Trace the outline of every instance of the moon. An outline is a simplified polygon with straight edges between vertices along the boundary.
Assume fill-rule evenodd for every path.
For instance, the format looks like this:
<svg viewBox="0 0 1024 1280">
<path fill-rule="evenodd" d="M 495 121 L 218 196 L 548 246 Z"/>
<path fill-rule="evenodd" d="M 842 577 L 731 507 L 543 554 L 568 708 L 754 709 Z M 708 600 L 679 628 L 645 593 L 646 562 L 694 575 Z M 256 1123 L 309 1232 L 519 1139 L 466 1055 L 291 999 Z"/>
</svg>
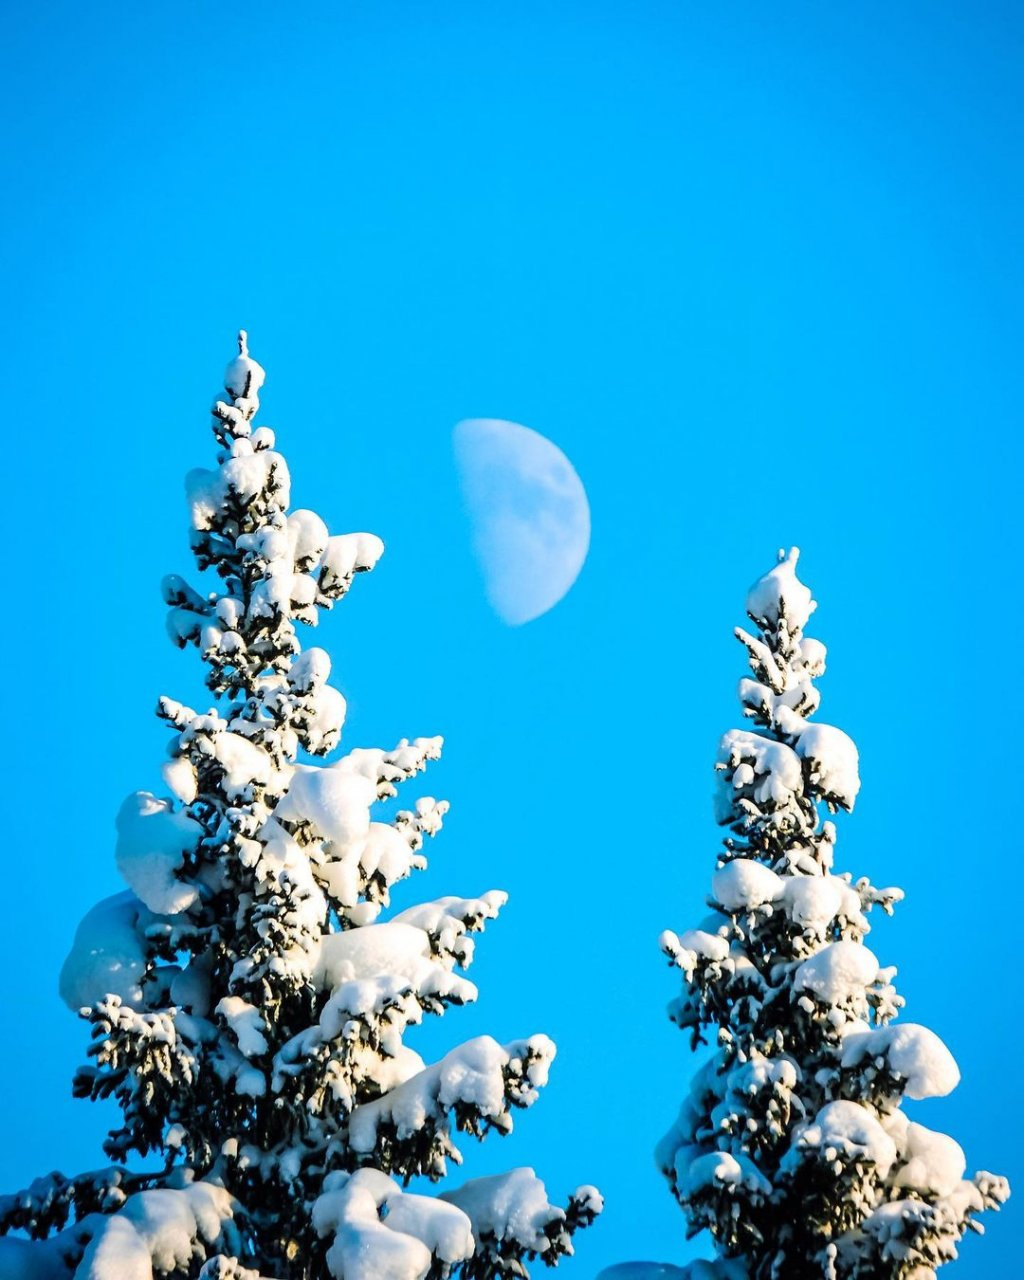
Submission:
<svg viewBox="0 0 1024 1280">
<path fill-rule="evenodd" d="M 499 419 L 476 418 L 459 422 L 453 430 L 453 448 L 463 496 L 472 525 L 474 553 L 482 571 L 487 599 L 498 616 L 510 626 L 520 626 L 546 613 L 566 595 L 581 571 L 590 544 L 590 510 L 584 486 L 566 455 L 546 437 L 523 425 Z"/>
</svg>

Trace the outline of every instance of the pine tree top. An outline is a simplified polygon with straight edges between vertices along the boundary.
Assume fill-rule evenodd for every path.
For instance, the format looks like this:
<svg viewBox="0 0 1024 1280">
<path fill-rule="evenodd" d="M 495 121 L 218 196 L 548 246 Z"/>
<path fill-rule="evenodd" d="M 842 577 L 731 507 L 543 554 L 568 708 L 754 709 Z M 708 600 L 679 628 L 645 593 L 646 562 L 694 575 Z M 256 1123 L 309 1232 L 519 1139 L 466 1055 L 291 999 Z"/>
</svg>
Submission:
<svg viewBox="0 0 1024 1280">
<path fill-rule="evenodd" d="M 739 702 L 754 728 L 729 730 L 719 742 L 715 818 L 727 830 L 712 878 L 708 917 L 692 930 L 662 934 L 662 948 L 685 980 L 669 1014 L 697 1045 L 710 1038 L 715 1050 L 697 1073 L 677 1120 L 657 1149 L 660 1166 L 686 1215 L 690 1234 L 709 1230 L 719 1259 L 684 1274 L 763 1280 L 923 1280 L 956 1254 L 956 1244 L 981 1210 L 1002 1204 L 1009 1192 L 1005 1180 L 984 1172 L 965 1180 L 965 1155 L 953 1139 L 907 1119 L 902 1100 L 944 1096 L 958 1084 L 959 1070 L 944 1043 L 929 1029 L 895 1019 L 904 1003 L 894 988 L 895 968 L 884 967 L 865 943 L 873 906 L 891 914 L 903 891 L 834 870 L 836 826 L 827 814 L 853 810 L 860 787 L 858 752 L 844 731 L 813 719 L 821 701 L 815 682 L 825 671 L 826 647 L 803 633 L 817 605 L 796 572 L 799 552 L 794 547 L 750 588 L 745 606 L 754 629 L 736 628 L 753 674 L 739 680 Z"/>
<path fill-rule="evenodd" d="M 385 749 L 354 748 L 329 763 L 317 763 L 339 746 L 346 709 L 323 648 L 301 649 L 298 626 L 316 624 L 380 558 L 384 544 L 372 533 L 333 535 L 315 512 L 291 508 L 291 477 L 272 430 L 255 424 L 264 377 L 243 332 L 213 410 L 216 466 L 188 473 L 191 544 L 204 586 L 173 576 L 164 579 L 170 638 L 199 652 L 216 705 L 201 711 L 164 696 L 157 708 L 170 733 L 162 794 L 140 790 L 125 801 L 117 817 L 116 862 L 128 888 L 87 913 L 61 975 L 61 994 L 93 1027 L 89 1062 L 75 1076 L 76 1095 L 117 1100 L 123 1117 L 104 1145 L 113 1166 L 71 1180 L 55 1174 L 0 1202 L 0 1227 L 49 1239 L 0 1241 L 0 1275 L 29 1255 L 37 1274 L 70 1280 L 151 1280 L 154 1274 L 212 1280 L 417 1280 L 526 1274 L 524 1262 L 536 1256 L 550 1266 L 572 1251 L 571 1236 L 600 1212 L 599 1193 L 584 1185 L 559 1209 L 530 1168 L 468 1183 L 437 1198 L 405 1190 L 412 1179 L 441 1180 L 461 1158 L 456 1136 L 509 1132 L 514 1110 L 530 1106 L 547 1080 L 555 1045 L 539 1033 L 504 1045 L 479 1036 L 428 1065 L 404 1040 L 421 1018 L 477 998 L 466 972 L 473 958 L 473 936 L 498 915 L 506 896 L 496 890 L 413 905 L 384 917 L 396 886 L 425 865 L 424 844 L 441 830 L 448 803 L 422 794 L 403 809 L 389 805 L 401 788 L 441 755 L 441 737 L 422 737 Z"/>
</svg>

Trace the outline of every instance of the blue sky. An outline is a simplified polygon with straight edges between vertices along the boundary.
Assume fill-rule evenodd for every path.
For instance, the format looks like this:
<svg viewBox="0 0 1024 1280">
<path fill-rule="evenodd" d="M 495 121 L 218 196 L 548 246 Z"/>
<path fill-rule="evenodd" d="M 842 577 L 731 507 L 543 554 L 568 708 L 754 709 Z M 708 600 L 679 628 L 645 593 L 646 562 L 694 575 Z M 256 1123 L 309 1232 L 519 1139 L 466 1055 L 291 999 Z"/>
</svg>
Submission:
<svg viewBox="0 0 1024 1280">
<path fill-rule="evenodd" d="M 200 698 L 198 662 L 165 642 L 159 577 L 188 567 L 182 474 L 212 457 L 206 411 L 240 324 L 269 372 L 263 411 L 291 462 L 297 503 L 318 509 L 336 531 L 369 528 L 385 537 L 387 556 L 322 630 L 350 705 L 349 746 L 441 731 L 449 746 L 429 785 L 454 805 L 428 874 L 400 898 L 507 888 L 511 905 L 478 947 L 479 1003 L 424 1032 L 415 1047 L 434 1052 L 474 1034 L 550 1033 L 561 1048 L 550 1088 L 509 1139 L 471 1152 L 467 1174 L 531 1163 L 557 1194 L 592 1180 L 607 1194 L 607 1214 L 580 1243 L 575 1277 L 634 1256 L 679 1262 L 697 1253 L 649 1154 L 686 1089 L 693 1061 L 663 1012 L 677 985 L 657 952 L 658 933 L 699 919 L 718 840 L 709 809 L 715 741 L 739 720 L 734 690 L 744 656 L 731 637 L 748 584 L 791 542 L 820 603 L 813 630 L 831 649 L 821 713 L 860 745 L 864 784 L 856 814 L 841 821 L 837 865 L 907 889 L 907 903 L 871 937 L 883 962 L 898 965 L 909 1018 L 933 1026 L 957 1053 L 965 1079 L 955 1095 L 915 1110 L 964 1144 L 970 1166 L 1021 1176 L 1016 670 L 1020 615 L 1022 13 L 1015 5 L 498 4 L 431 4 L 91 6 L 52 4 L 7 13 L 1 83 L 7 192 L 0 209 L 8 566 L 7 825 L 0 1188 L 100 1164 L 104 1113 L 68 1096 L 87 1035 L 56 999 L 56 973 L 82 911 L 115 888 L 112 821 L 125 792 L 158 784 L 165 735 L 151 713 L 158 694 Z M 551 615 L 511 631 L 487 610 L 448 449 L 452 425 L 473 416 L 512 418 L 553 438 L 575 463 L 591 497 L 592 552 L 576 588 Z M 951 1273 L 964 1280 L 1011 1271 L 1019 1209 L 1013 1200 Z"/>
</svg>

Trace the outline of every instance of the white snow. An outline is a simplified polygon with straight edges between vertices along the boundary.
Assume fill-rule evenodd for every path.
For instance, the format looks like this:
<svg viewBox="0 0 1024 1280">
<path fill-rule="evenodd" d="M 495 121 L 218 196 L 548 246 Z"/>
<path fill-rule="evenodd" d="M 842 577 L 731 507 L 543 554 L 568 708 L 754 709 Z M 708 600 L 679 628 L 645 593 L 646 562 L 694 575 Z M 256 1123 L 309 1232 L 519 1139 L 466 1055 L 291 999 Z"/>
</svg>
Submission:
<svg viewBox="0 0 1024 1280">
<path fill-rule="evenodd" d="M 258 1009 L 238 996 L 225 996 L 218 1002 L 215 1011 L 225 1019 L 234 1035 L 240 1051 L 244 1057 L 249 1058 L 261 1056 L 267 1052 L 266 1027 Z"/>
<path fill-rule="evenodd" d="M 859 758 L 856 746 L 850 737 L 838 728 L 827 724 L 804 722 L 796 742 L 796 753 L 809 764 L 811 781 L 827 799 L 832 799 L 848 810 L 852 809 L 860 789 Z"/>
<path fill-rule="evenodd" d="M 828 945 L 800 965 L 794 974 L 793 987 L 796 992 L 809 991 L 823 1003 L 838 1004 L 843 1002 L 863 1000 L 865 991 L 879 976 L 878 962 L 873 953 L 860 943 L 848 940 L 841 940 Z"/>
<path fill-rule="evenodd" d="M 721 823 L 731 816 L 735 793 L 750 796 L 758 806 L 779 809 L 789 805 L 803 791 L 803 776 L 799 757 L 789 745 L 746 730 L 729 730 L 720 741 L 718 759 L 723 768 L 732 770 L 731 780 L 722 772 L 722 791 L 716 804 L 716 816 Z"/>
<path fill-rule="evenodd" d="M 830 876 L 797 875 L 786 878 L 782 895 L 786 911 L 795 923 L 815 931 L 822 931 L 837 915 L 844 901 L 844 889 L 848 887 L 838 877 Z"/>
<path fill-rule="evenodd" d="M 897 1158 L 896 1143 L 883 1127 L 876 1115 L 866 1107 L 854 1101 L 840 1100 L 828 1104 L 820 1110 L 812 1123 L 797 1129 L 795 1148 L 816 1147 L 830 1162 L 838 1156 L 847 1161 L 857 1161 L 873 1165 L 881 1177 L 886 1177 Z M 791 1164 L 792 1149 L 783 1162 Z"/>
<path fill-rule="evenodd" d="M 395 922 L 409 924 L 423 930 L 430 939 L 432 950 L 464 968 L 471 964 L 474 952 L 474 942 L 466 933 L 482 930 L 484 921 L 496 919 L 507 900 L 507 893 L 491 889 L 478 898 L 462 898 L 448 896 L 411 907 L 395 916 Z"/>
<path fill-rule="evenodd" d="M 224 376 L 224 387 L 234 399 L 255 400 L 265 380 L 265 372 L 261 365 L 249 356 L 246 331 L 242 329 L 239 333 L 239 355 L 227 365 Z"/>
<path fill-rule="evenodd" d="M 736 858 L 714 872 L 712 879 L 712 896 L 723 909 L 731 914 L 750 912 L 779 898 L 784 888 L 783 880 L 770 869 L 753 859 Z"/>
<path fill-rule="evenodd" d="M 126 798 L 117 817 L 117 841 L 115 855 L 118 868 L 131 889 L 152 912 L 160 914 L 174 914 L 184 911 L 196 901 L 198 895 L 195 886 L 180 879 L 176 873 L 182 869 L 186 855 L 195 850 L 202 835 L 202 827 L 183 811 L 175 811 L 172 802 L 158 798 L 148 792 L 138 792 Z"/>
<path fill-rule="evenodd" d="M 223 787 L 226 797 L 233 802 L 244 801 L 251 798 L 255 787 L 266 787 L 275 777 L 274 762 L 264 749 L 240 734 L 222 730 L 212 735 L 212 752 L 223 771 Z"/>
<path fill-rule="evenodd" d="M 324 685 L 311 697 L 301 719 L 301 730 L 306 748 L 313 753 L 322 754 L 332 749 L 338 742 L 347 714 L 347 703 L 342 694 L 331 686 Z"/>
<path fill-rule="evenodd" d="M 891 1072 L 904 1079 L 906 1095 L 914 1099 L 946 1096 L 956 1087 L 960 1079 L 959 1069 L 953 1056 L 939 1037 L 927 1027 L 911 1023 L 899 1023 L 867 1031 L 859 1030 L 847 1034 L 843 1041 L 842 1067 L 856 1067 L 866 1059 L 883 1058 Z"/>
<path fill-rule="evenodd" d="M 358 852 L 359 865 L 364 875 L 368 876 L 379 873 L 386 883 L 390 884 L 405 877 L 418 861 L 407 839 L 392 825 L 379 822 L 370 822 L 364 842 Z"/>
<path fill-rule="evenodd" d="M 155 1270 L 165 1272 L 178 1267 L 186 1267 L 193 1258 L 203 1256 L 196 1246 L 198 1240 L 213 1242 L 219 1237 L 223 1223 L 233 1216 L 233 1201 L 225 1189 L 205 1182 L 199 1182 L 179 1189 L 167 1188 L 140 1192 L 130 1197 L 119 1214 L 122 1219 L 131 1222 L 150 1252 Z"/>
<path fill-rule="evenodd" d="M 365 926 L 328 935 L 323 938 L 318 959 L 311 979 L 320 988 L 333 989 L 347 982 L 387 974 L 410 977 L 421 971 L 421 963 L 430 953 L 429 937 L 424 930 L 404 923 L 390 922 Z"/>
<path fill-rule="evenodd" d="M 449 1264 L 455 1264 L 470 1256 L 473 1250 L 473 1239 L 464 1214 L 441 1199 L 403 1192 L 387 1200 L 388 1215 L 385 1220 L 389 1229 L 422 1240 L 434 1256 Z"/>
<path fill-rule="evenodd" d="M 58 1235 L 46 1240 L 29 1240 L 11 1236 L 0 1238 L 0 1279 L 5 1280 L 69 1280 L 70 1270 L 63 1257 L 67 1241 Z M 132 1280 L 129 1275 L 124 1280 Z"/>
<path fill-rule="evenodd" d="M 678 936 L 670 930 L 666 930 L 660 935 L 659 944 L 661 948 L 686 975 L 690 980 L 699 962 L 720 963 L 728 958 L 730 950 L 730 944 L 724 937 L 701 930 L 689 930 Z"/>
<path fill-rule="evenodd" d="M 819 640 L 808 637 L 803 637 L 799 644 L 800 663 L 804 674 L 810 678 L 817 678 L 825 674 L 826 669 L 827 651 L 826 646 Z"/>
<path fill-rule="evenodd" d="M 947 1135 L 927 1128 L 919 1123 L 908 1121 L 903 1112 L 895 1112 L 902 1121 L 902 1134 L 891 1123 L 886 1126 L 897 1142 L 901 1164 L 892 1180 L 896 1187 L 918 1192 L 926 1197 L 950 1195 L 963 1179 L 966 1168 L 966 1157 L 958 1143 Z"/>
<path fill-rule="evenodd" d="M 867 922 L 863 915 L 860 896 L 844 877 L 832 875 L 795 874 L 785 877 L 781 900 L 787 913 L 794 922 L 807 930 L 822 936 L 833 921 L 840 917 L 854 924 L 862 931 L 867 932 Z"/>
<path fill-rule="evenodd" d="M 369 779 L 353 771 L 345 759 L 331 766 L 297 766 L 287 792 L 278 805 L 275 813 L 279 820 L 298 823 L 308 823 L 325 839 L 344 845 L 368 835 L 370 826 L 369 808 L 376 798 L 376 788 Z"/>
<path fill-rule="evenodd" d="M 355 573 L 372 570 L 383 553 L 384 547 L 382 540 L 374 534 L 362 532 L 340 535 L 334 535 L 329 538 L 320 560 L 320 577 L 321 587 L 325 594 L 343 593 Z"/>
<path fill-rule="evenodd" d="M 312 978 L 313 984 L 333 992 L 320 1016 L 320 1027 L 328 1040 L 339 1035 L 351 1017 L 380 1012 L 386 1004 L 396 1004 L 405 993 L 415 998 L 453 1000 L 464 1004 L 476 999 L 476 986 L 449 972 L 450 966 L 433 958 L 428 935 L 421 929 L 395 921 L 364 926 L 324 937 Z M 420 1021 L 419 1007 L 407 1006 L 405 1021 Z M 393 1012 L 388 1021 L 399 1032 L 403 1024 Z M 389 1051 L 396 1051 L 389 1036 L 386 1040 Z"/>
<path fill-rule="evenodd" d="M 393 1180 L 377 1170 L 368 1168 L 351 1173 L 333 1173 L 325 1180 L 323 1193 L 313 1205 L 313 1224 L 320 1237 L 334 1235 L 327 1259 L 332 1275 L 341 1280 L 423 1280 L 436 1257 L 450 1268 L 471 1257 L 475 1247 L 469 1220 L 461 1210 L 442 1200 L 403 1192 Z"/>
<path fill-rule="evenodd" d="M 76 1280 L 153 1280 L 152 1253 L 131 1222 L 126 1218 L 119 1214 L 101 1219 L 74 1274 Z M 191 1247 L 187 1258 L 191 1261 Z"/>
<path fill-rule="evenodd" d="M 84 916 L 77 929 L 72 948 L 63 965 L 59 981 L 61 999 L 74 1012 L 97 1004 L 108 994 L 116 995 L 124 1004 L 136 1009 L 141 1008 L 143 997 L 140 983 L 146 968 L 146 951 L 143 934 L 152 918 L 142 902 L 129 890 L 100 901 Z"/>
<path fill-rule="evenodd" d="M 231 456 L 216 470 L 196 468 L 186 474 L 186 488 L 193 528 L 201 532 L 211 529 L 235 505 L 250 506 L 259 495 L 275 494 L 275 502 L 282 508 L 288 507 L 290 479 L 286 462 L 280 453 L 267 449 L 254 453 Z"/>
<path fill-rule="evenodd" d="M 794 547 L 786 553 L 780 552 L 780 562 L 754 583 L 747 593 L 746 608 L 748 615 L 760 625 L 763 621 L 773 628 L 784 615 L 790 633 L 803 629 L 816 607 L 810 591 L 796 576 L 796 567 L 800 552 Z"/>
<path fill-rule="evenodd" d="M 465 1104 L 500 1127 L 508 1127 L 504 1070 L 513 1058 L 532 1058 L 520 1091 L 521 1105 L 528 1105 L 535 1098 L 535 1090 L 546 1083 L 548 1068 L 555 1053 L 554 1044 L 544 1036 L 537 1035 L 524 1042 L 502 1046 L 488 1036 L 478 1037 L 459 1046 L 441 1060 L 395 1088 L 386 1096 L 356 1108 L 350 1115 L 349 1141 L 353 1151 L 367 1153 L 374 1151 L 381 1126 L 393 1125 L 398 1139 L 407 1138 L 422 1129 L 433 1119 L 438 1119 L 457 1104 Z"/>
<path fill-rule="evenodd" d="M 729 951 L 729 942 L 719 934 L 712 934 L 702 930 L 689 930 L 678 936 L 679 945 L 692 951 L 700 957 L 712 961 L 721 961 L 727 958 Z"/>
<path fill-rule="evenodd" d="M 176 798 L 185 805 L 191 804 L 197 793 L 198 780 L 194 764 L 186 757 L 177 757 L 166 762 L 162 767 L 162 775 L 166 784 Z"/>
<path fill-rule="evenodd" d="M 332 664 L 328 653 L 321 648 L 313 646 L 307 649 L 296 658 L 288 674 L 288 683 L 293 690 L 302 693 L 324 686 L 331 673 Z"/>
<path fill-rule="evenodd" d="M 771 1185 L 746 1156 L 722 1151 L 715 1151 L 700 1156 L 689 1162 L 680 1181 L 680 1193 L 685 1198 L 693 1198 L 709 1187 L 726 1186 L 742 1189 L 757 1196 L 767 1195 L 771 1190 Z"/>
<path fill-rule="evenodd" d="M 178 1270 L 183 1272 L 207 1256 L 207 1245 L 215 1245 L 233 1215 L 235 1203 L 224 1189 L 205 1182 L 198 1182 L 178 1188 L 161 1188 L 139 1192 L 129 1198 L 118 1212 L 108 1216 L 90 1215 L 84 1223 L 93 1228 L 92 1238 L 74 1275 L 76 1280 L 153 1280 L 154 1274 L 161 1275 Z"/>
<path fill-rule="evenodd" d="M 292 559 L 297 571 L 306 572 L 319 562 L 327 544 L 329 535 L 326 524 L 315 512 L 305 509 L 296 509 L 287 516 L 287 528 L 291 546 Z"/>
<path fill-rule="evenodd" d="M 527 1249 L 542 1254 L 547 1251 L 550 1241 L 544 1230 L 554 1218 L 565 1217 L 550 1205 L 545 1187 L 532 1168 L 517 1168 L 502 1174 L 471 1180 L 459 1188 L 443 1194 L 442 1198 L 456 1206 L 465 1213 L 472 1224 L 473 1234 L 477 1241 L 489 1235 L 500 1241 L 513 1241 Z"/>
</svg>

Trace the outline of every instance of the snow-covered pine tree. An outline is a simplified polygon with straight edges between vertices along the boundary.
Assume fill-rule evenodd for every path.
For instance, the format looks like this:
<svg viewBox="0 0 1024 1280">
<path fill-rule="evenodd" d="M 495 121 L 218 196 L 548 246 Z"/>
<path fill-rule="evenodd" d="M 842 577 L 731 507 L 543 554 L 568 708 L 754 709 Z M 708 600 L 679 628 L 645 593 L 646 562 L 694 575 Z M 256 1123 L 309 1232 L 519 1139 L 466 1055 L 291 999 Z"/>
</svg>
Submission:
<svg viewBox="0 0 1024 1280">
<path fill-rule="evenodd" d="M 712 881 L 711 914 L 695 931 L 663 934 L 663 949 L 684 975 L 683 995 L 670 1006 L 670 1015 L 698 1046 L 711 1031 L 718 1048 L 698 1073 L 675 1124 L 658 1147 L 657 1159 L 687 1217 L 690 1235 L 709 1230 L 719 1260 L 690 1267 L 692 1280 L 927 1280 L 955 1251 L 966 1229 L 982 1230 L 972 1215 L 1001 1204 L 1010 1192 L 1005 1180 L 984 1172 L 964 1181 L 965 1157 L 955 1140 L 908 1119 L 901 1103 L 950 1093 L 960 1078 L 955 1061 L 939 1038 L 923 1026 L 893 1021 L 903 1002 L 892 986 L 895 969 L 882 967 L 864 942 L 872 906 L 890 914 L 903 893 L 832 871 L 836 829 L 821 811 L 852 810 L 860 785 L 855 744 L 840 729 L 811 720 L 820 700 L 813 681 L 825 671 L 825 647 L 802 633 L 816 604 L 796 575 L 795 548 L 749 590 L 746 610 L 756 630 L 736 629 L 754 673 L 738 685 L 743 710 L 757 728 L 726 732 L 719 747 L 716 819 L 729 830 Z"/>
<path fill-rule="evenodd" d="M 572 1251 L 571 1236 L 601 1209 L 597 1191 L 581 1186 L 564 1209 L 554 1207 L 531 1169 L 475 1180 L 435 1198 L 402 1189 L 413 1178 L 441 1179 L 458 1156 L 456 1129 L 476 1137 L 511 1129 L 513 1108 L 530 1106 L 547 1077 L 555 1046 L 542 1034 L 506 1045 L 478 1037 L 428 1067 L 402 1040 L 407 1027 L 477 995 L 466 977 L 475 933 L 498 914 L 506 895 L 440 899 L 379 919 L 395 883 L 426 864 L 421 846 L 440 829 L 448 805 L 425 796 L 388 819 L 373 810 L 440 755 L 440 737 L 402 741 L 392 750 L 353 750 L 328 766 L 311 763 L 338 746 L 346 702 L 328 683 L 330 660 L 322 648 L 300 650 L 295 623 L 315 624 L 379 558 L 383 544 L 371 534 L 331 535 L 313 511 L 291 510 L 288 468 L 269 429 L 253 425 L 265 372 L 249 355 L 244 332 L 213 414 L 218 466 L 186 478 L 198 569 L 216 571 L 220 585 L 204 594 L 176 576 L 164 581 L 172 640 L 199 648 L 218 707 L 203 713 L 164 697 L 158 711 L 171 730 L 163 796 L 140 791 L 125 801 L 117 821 L 116 862 L 129 888 L 86 914 L 60 978 L 62 994 L 92 1025 L 91 1061 L 75 1077 L 79 1097 L 117 1099 L 124 1117 L 104 1145 L 113 1166 L 70 1179 L 54 1173 L 0 1202 L 0 1230 L 29 1233 L 0 1241 L 0 1276 L 37 1280 L 149 1280 L 162 1276 L 215 1280 L 415 1280 L 526 1275 L 524 1260 L 537 1256 L 550 1265 Z M 134 1152 L 144 1167 L 125 1167 Z"/>
</svg>

